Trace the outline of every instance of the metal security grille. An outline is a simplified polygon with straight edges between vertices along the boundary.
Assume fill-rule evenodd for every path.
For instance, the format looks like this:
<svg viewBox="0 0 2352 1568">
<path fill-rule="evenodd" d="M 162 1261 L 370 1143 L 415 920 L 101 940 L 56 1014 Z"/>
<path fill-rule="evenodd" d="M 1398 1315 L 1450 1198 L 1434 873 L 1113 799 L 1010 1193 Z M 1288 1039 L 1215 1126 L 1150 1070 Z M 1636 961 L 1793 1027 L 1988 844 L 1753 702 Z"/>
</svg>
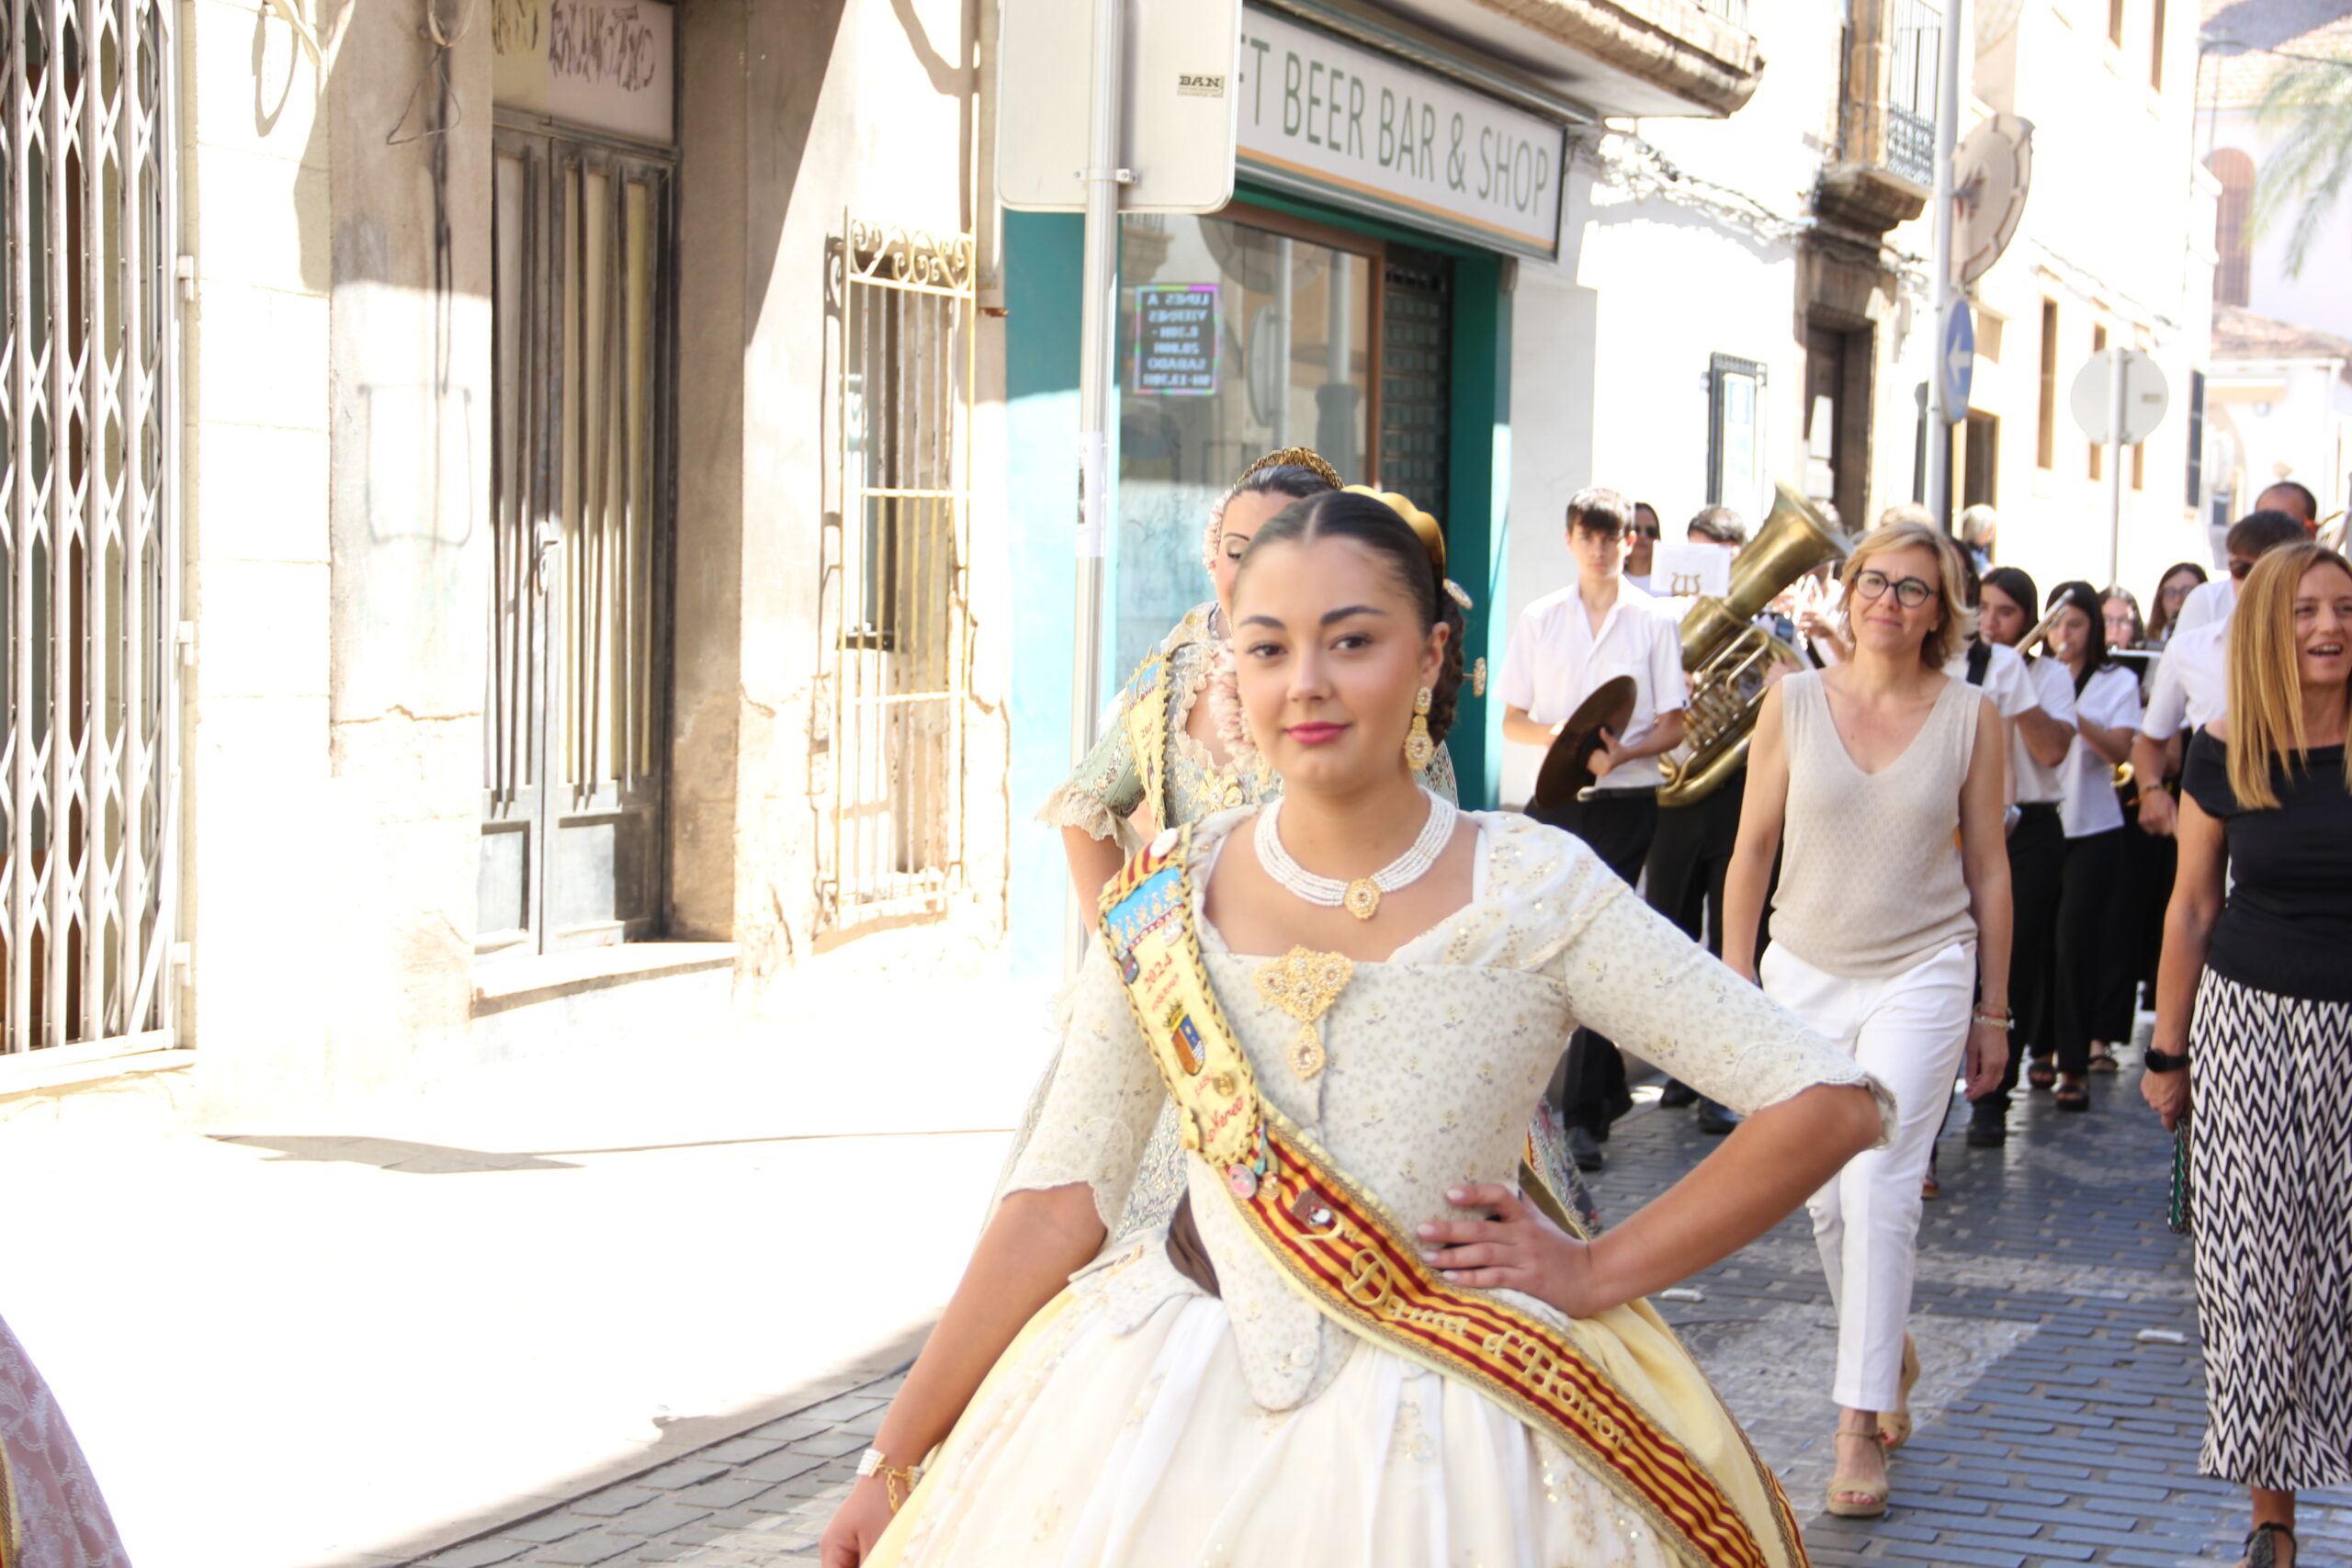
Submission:
<svg viewBox="0 0 2352 1568">
<path fill-rule="evenodd" d="M 968 600 L 969 439 L 976 360 L 973 239 L 967 235 L 944 237 L 851 219 L 845 223 L 838 425 L 843 505 L 827 520 L 823 580 L 831 658 L 815 756 L 815 786 L 830 825 L 820 852 L 824 919 L 835 926 L 933 908 L 964 886 L 965 745 L 971 691 L 974 626 Z"/>
<path fill-rule="evenodd" d="M 177 844 L 176 654 L 179 594 L 172 258 L 176 250 L 173 9 L 135 0 L 14 0 L 0 8 L 6 69 L 0 97 L 0 276 L 6 309 L 0 345 L 0 571 L 6 586 L 0 624 L 7 719 L 0 751 L 0 1053 L 133 1036 L 169 1028 Z"/>
<path fill-rule="evenodd" d="M 1379 475 L 1382 487 L 1407 494 L 1443 516 L 1449 465 L 1453 269 L 1450 258 L 1390 246 L 1385 260 L 1382 302 Z"/>
</svg>

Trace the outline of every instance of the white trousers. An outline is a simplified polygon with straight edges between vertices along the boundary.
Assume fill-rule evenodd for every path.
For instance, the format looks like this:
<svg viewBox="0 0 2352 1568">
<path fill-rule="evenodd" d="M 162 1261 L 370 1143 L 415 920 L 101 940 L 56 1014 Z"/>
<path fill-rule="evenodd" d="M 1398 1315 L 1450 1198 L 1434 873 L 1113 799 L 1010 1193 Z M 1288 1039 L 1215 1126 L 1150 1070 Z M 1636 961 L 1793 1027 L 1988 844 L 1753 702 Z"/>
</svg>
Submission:
<svg viewBox="0 0 2352 1568">
<path fill-rule="evenodd" d="M 1885 1413 L 1897 1407 L 1903 1340 L 1912 1293 L 1917 1237 L 1922 1213 L 1922 1181 L 1935 1138 L 1944 1121 L 1965 1045 L 1974 1000 L 1975 951 L 1973 943 L 1955 943 L 1905 972 L 1888 977 L 1856 979 L 1826 974 L 1776 943 L 1766 951 L 1758 971 L 1765 993 L 1853 1056 L 1860 1067 L 1889 1089 L 1897 1101 L 1897 1128 L 1888 1146 L 1859 1154 L 1808 1201 L 1808 1207 L 1839 1327 L 1833 1397 L 1841 1407 Z"/>
</svg>

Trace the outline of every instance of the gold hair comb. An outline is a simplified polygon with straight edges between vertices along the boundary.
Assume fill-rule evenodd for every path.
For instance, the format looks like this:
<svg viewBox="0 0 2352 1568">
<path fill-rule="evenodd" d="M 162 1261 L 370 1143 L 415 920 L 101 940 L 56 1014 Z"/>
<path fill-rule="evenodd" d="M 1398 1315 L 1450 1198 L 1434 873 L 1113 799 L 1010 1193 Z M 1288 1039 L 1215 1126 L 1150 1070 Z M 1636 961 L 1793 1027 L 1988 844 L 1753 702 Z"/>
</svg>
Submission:
<svg viewBox="0 0 2352 1568">
<path fill-rule="evenodd" d="M 1323 457 L 1311 449 L 1295 446 L 1269 453 L 1245 469 L 1237 485 L 1258 472 L 1272 468 L 1288 466 L 1306 468 L 1335 489 L 1342 488 L 1341 477 Z"/>
</svg>

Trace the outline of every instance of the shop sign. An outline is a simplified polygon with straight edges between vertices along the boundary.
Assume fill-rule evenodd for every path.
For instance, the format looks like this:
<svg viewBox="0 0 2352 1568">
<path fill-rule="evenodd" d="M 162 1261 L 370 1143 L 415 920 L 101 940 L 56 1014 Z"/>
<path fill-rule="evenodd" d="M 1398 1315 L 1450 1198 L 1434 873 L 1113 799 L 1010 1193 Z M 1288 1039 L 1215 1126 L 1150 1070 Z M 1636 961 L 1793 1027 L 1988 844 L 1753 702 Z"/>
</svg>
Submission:
<svg viewBox="0 0 2352 1568">
<path fill-rule="evenodd" d="M 495 104 L 585 128 L 665 145 L 673 143 L 673 10 L 665 0 L 491 0 Z"/>
<path fill-rule="evenodd" d="M 1238 158 L 1245 169 L 1275 184 L 1306 190 L 1415 227 L 1438 230 L 1488 246 L 1547 257 L 1556 255 L 1566 138 L 1562 126 L 1431 74 L 1394 58 L 1253 6 L 1245 9 L 1238 86 Z"/>
<path fill-rule="evenodd" d="M 1136 288 L 1136 311 L 1130 387 L 1135 393 L 1148 395 L 1210 395 L 1216 390 L 1218 361 L 1218 286 L 1205 285 L 1147 285 Z"/>
</svg>

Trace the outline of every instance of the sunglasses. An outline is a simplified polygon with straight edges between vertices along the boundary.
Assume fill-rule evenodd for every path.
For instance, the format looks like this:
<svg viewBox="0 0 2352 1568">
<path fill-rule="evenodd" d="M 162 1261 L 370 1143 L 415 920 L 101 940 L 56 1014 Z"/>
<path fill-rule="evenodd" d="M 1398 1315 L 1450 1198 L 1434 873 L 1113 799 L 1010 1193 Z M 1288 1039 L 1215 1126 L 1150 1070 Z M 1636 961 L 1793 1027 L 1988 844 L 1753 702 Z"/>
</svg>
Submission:
<svg viewBox="0 0 2352 1568">
<path fill-rule="evenodd" d="M 1914 576 L 1896 581 L 1875 570 L 1867 570 L 1856 575 L 1852 586 L 1857 596 L 1867 602 L 1876 602 L 1892 588 L 1900 605 L 1905 608 L 1916 608 L 1927 603 L 1935 592 L 1934 586 Z"/>
<path fill-rule="evenodd" d="M 1631 532 L 1636 536 L 1657 541 L 1662 536 L 1659 527 L 1635 525 Z"/>
<path fill-rule="evenodd" d="M 2248 576 L 2255 563 L 2249 559 L 2231 559 L 2228 569 L 2230 576 L 2234 580 L 2242 581 Z"/>
</svg>

